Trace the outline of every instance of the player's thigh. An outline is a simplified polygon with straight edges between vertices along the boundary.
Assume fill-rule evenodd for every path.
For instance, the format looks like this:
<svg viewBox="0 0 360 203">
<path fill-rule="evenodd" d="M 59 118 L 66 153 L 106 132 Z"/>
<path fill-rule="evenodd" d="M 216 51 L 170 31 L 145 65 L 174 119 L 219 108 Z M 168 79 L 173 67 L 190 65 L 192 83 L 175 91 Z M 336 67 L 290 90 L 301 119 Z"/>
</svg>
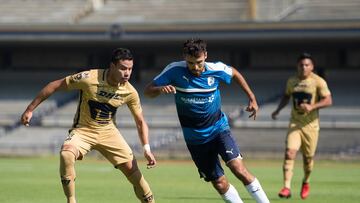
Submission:
<svg viewBox="0 0 360 203">
<path fill-rule="evenodd" d="M 200 177 L 200 178 L 204 178 L 205 181 L 213 181 L 224 175 L 224 171 L 222 167 L 216 150 L 214 150 L 215 146 L 214 141 L 209 141 L 211 142 L 199 145 L 187 145 L 188 148 L 192 158 L 198 170 Z"/>
<path fill-rule="evenodd" d="M 315 154 L 318 142 L 319 134 L 319 130 L 316 128 L 312 128 L 311 126 L 307 126 L 303 128 L 302 141 L 302 146 L 301 144 L 302 151 L 304 156 L 309 157 L 313 157 Z"/>
<path fill-rule="evenodd" d="M 101 133 L 101 137 L 100 137 L 98 145 L 94 148 L 97 150 L 108 160 L 116 167 L 119 165 L 133 160 L 133 153 L 130 147 L 123 137 L 117 129 L 113 129 Z"/>
<path fill-rule="evenodd" d="M 72 130 L 64 142 L 62 146 L 61 151 L 70 151 L 74 153 L 77 159 L 82 159 L 92 148 L 96 143 L 96 139 L 94 134 L 81 131 L 73 130 Z"/>
<path fill-rule="evenodd" d="M 301 139 L 302 133 L 301 129 L 297 128 L 289 128 L 288 133 L 287 131 L 286 142 L 286 148 L 298 151 L 300 149 L 301 145 Z"/>
<path fill-rule="evenodd" d="M 214 148 L 222 158 L 226 164 L 235 159 L 242 159 L 242 157 L 240 153 L 240 150 L 237 144 L 230 131 L 223 131 L 218 135 L 216 144 L 216 148 Z"/>
</svg>

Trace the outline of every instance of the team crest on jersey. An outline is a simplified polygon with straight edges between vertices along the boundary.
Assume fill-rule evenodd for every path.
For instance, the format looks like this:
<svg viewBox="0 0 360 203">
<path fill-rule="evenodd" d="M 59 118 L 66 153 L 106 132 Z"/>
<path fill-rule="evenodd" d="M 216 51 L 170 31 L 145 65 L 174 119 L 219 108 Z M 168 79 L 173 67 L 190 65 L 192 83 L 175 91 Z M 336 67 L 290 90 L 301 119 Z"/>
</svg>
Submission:
<svg viewBox="0 0 360 203">
<path fill-rule="evenodd" d="M 88 78 L 89 76 L 89 72 L 83 72 L 76 74 L 72 77 L 72 81 L 75 82 L 77 82 L 84 78 Z"/>
<path fill-rule="evenodd" d="M 213 85 L 215 81 L 214 77 L 208 77 L 207 81 L 208 79 L 208 85 L 211 86 Z"/>
</svg>

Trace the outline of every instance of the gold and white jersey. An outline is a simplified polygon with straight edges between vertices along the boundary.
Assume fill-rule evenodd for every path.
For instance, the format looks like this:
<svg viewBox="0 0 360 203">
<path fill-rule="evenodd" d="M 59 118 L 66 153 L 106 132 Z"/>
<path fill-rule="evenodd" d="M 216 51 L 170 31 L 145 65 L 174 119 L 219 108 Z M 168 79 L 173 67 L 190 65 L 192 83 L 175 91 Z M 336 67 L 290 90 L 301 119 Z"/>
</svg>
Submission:
<svg viewBox="0 0 360 203">
<path fill-rule="evenodd" d="M 108 69 L 93 69 L 91 70 L 82 72 L 72 75 L 66 77 L 67 86 L 69 90 L 77 89 L 80 90 L 79 102 L 72 128 L 87 128 L 99 130 L 105 130 L 116 127 L 115 122 L 115 115 L 118 107 L 126 103 L 128 107 L 133 114 L 142 112 L 142 110 L 138 93 L 134 87 L 128 82 L 120 86 L 112 86 L 107 83 L 106 76 Z"/>
<path fill-rule="evenodd" d="M 297 125 L 302 126 L 310 124 L 315 128 L 319 128 L 319 116 L 318 109 L 312 111 L 308 113 L 304 112 L 301 108 L 299 108 L 300 104 L 304 103 L 313 104 L 317 102 L 321 98 L 327 96 L 331 94 L 326 82 L 324 79 L 314 73 L 310 73 L 312 74 L 306 79 L 302 80 L 295 76 L 289 78 L 287 82 L 285 95 L 291 96 L 292 100 L 291 123 Z"/>
</svg>

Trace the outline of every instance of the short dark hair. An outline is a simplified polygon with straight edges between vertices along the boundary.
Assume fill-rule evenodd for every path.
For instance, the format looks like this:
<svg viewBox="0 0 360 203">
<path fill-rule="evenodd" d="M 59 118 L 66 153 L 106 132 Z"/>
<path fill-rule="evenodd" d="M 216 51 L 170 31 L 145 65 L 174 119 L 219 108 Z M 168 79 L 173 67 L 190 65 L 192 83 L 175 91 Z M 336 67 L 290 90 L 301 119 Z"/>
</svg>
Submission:
<svg viewBox="0 0 360 203">
<path fill-rule="evenodd" d="M 118 48 L 114 50 L 111 57 L 111 62 L 115 64 L 120 60 L 133 60 L 133 56 L 129 49 L 123 48 Z"/>
<path fill-rule="evenodd" d="M 305 59 L 310 59 L 313 65 L 315 65 L 315 62 L 311 54 L 306 52 L 304 52 L 300 54 L 297 59 L 297 63 L 299 63 L 301 61 Z"/>
<path fill-rule="evenodd" d="M 185 42 L 183 46 L 183 53 L 184 55 L 188 55 L 192 56 L 197 57 L 202 53 L 205 53 L 206 51 L 206 47 L 207 45 L 205 41 L 200 39 L 190 39 L 186 41 Z"/>
</svg>

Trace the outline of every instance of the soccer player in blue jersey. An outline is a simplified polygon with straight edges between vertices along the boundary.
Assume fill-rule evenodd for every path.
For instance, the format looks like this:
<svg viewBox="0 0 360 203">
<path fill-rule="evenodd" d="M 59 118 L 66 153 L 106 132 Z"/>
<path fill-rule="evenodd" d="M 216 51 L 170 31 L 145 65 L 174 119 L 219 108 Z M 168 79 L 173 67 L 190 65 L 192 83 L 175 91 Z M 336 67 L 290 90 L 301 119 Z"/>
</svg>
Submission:
<svg viewBox="0 0 360 203">
<path fill-rule="evenodd" d="M 246 110 L 251 113 L 249 117 L 255 118 L 258 110 L 258 106 L 254 95 L 243 76 L 235 69 L 221 62 L 211 63 L 205 61 L 207 57 L 206 43 L 200 39 L 193 39 L 185 41 L 183 50 L 184 61 L 174 62 L 170 64 L 149 84 L 145 87 L 145 95 L 151 98 L 164 94 L 174 94 L 178 115 L 186 143 L 194 162 L 198 169 L 201 178 L 211 183 L 226 203 L 241 203 L 242 201 L 236 189 L 229 182 L 225 176 L 218 155 L 220 155 L 223 160 L 233 173 L 246 187 L 251 196 L 259 203 L 268 203 L 269 201 L 257 178 L 248 171 L 245 166 L 237 144 L 231 134 L 229 124 L 226 116 L 221 110 L 221 102 L 219 86 L 220 82 L 224 82 L 229 84 L 233 78 L 247 95 L 249 99 L 249 103 Z"/>
</svg>

